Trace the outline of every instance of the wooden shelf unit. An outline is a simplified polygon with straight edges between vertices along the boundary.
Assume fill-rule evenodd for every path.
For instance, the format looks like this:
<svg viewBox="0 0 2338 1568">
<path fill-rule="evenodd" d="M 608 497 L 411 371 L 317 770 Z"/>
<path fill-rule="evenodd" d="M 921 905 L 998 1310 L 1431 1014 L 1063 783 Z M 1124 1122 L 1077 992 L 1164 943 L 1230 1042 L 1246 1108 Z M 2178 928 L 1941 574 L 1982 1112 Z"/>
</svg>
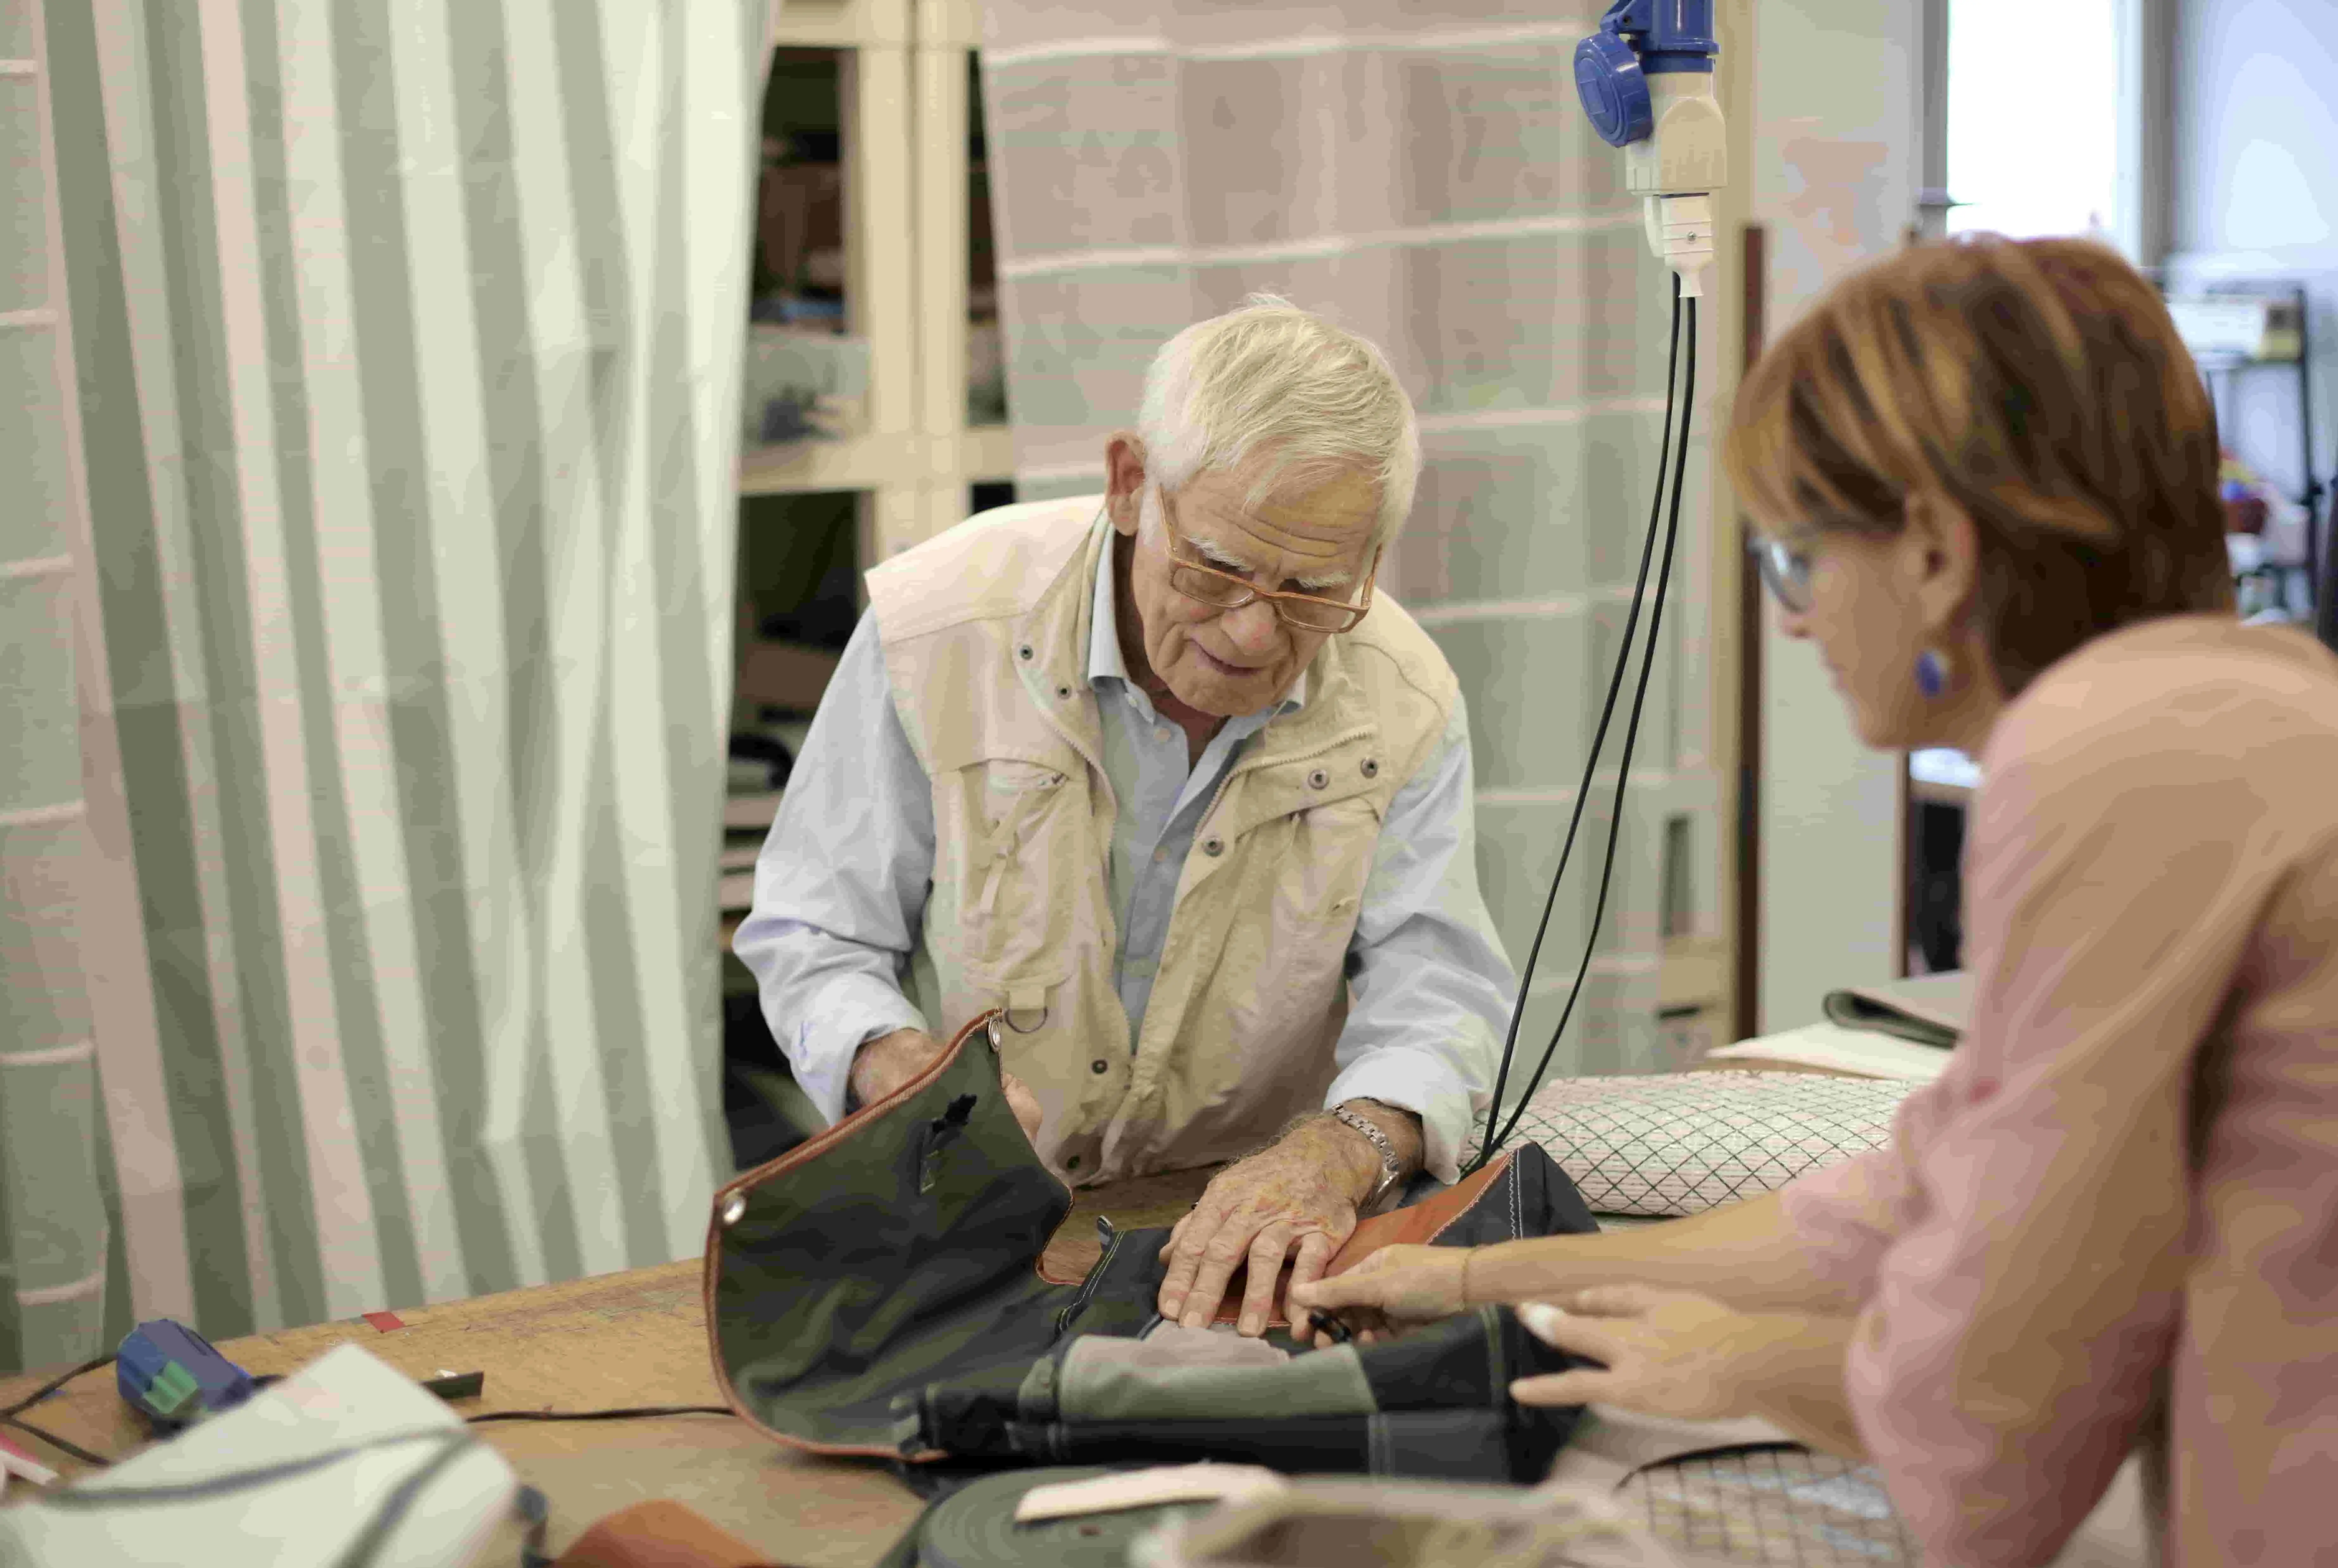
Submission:
<svg viewBox="0 0 2338 1568">
<path fill-rule="evenodd" d="M 1016 462 L 1009 427 L 968 426 L 970 143 L 974 110 L 969 64 L 981 41 L 979 0 L 786 0 L 773 36 L 774 47 L 830 47 L 841 52 L 848 327 L 869 344 L 869 384 L 864 427 L 850 439 L 750 450 L 742 455 L 739 485 L 742 496 L 851 491 L 859 500 L 860 563 L 863 570 L 963 520 L 973 485 L 1012 480 Z M 1666 1011 L 1695 1008 L 1726 1039 L 1738 998 L 1734 949 L 1755 935 L 1737 928 L 1734 877 L 1725 876 L 1729 896 L 1717 932 L 1666 945 L 1662 991 Z M 1738 553 L 1734 530 L 1715 526 L 1714 678 L 1734 691 Z M 1734 711 L 1718 711 L 1708 743 L 1732 773 L 1740 740 Z M 1725 343 L 1741 326 L 1732 301 L 1723 298 L 1714 338 Z M 1715 479 L 1716 517 L 1734 517 L 1724 482 Z M 1739 367 L 1724 362 L 1719 377 L 1725 397 Z M 1718 271 L 1732 285 L 1738 283 L 1734 256 Z M 1730 216 L 1743 222 L 1743 197 L 1731 198 Z M 1737 804 L 1732 779 L 1725 821 Z"/>
<path fill-rule="evenodd" d="M 1012 480 L 1015 451 L 1007 426 L 968 425 L 971 64 L 981 36 L 977 0 L 787 0 L 776 18 L 770 47 L 838 52 L 844 220 L 846 329 L 867 345 L 868 386 L 859 426 L 848 437 L 743 449 L 737 475 L 739 497 L 847 493 L 857 497 L 859 564 L 862 570 L 965 519 L 973 485 Z M 732 832 L 769 825 L 771 797 L 732 797 L 725 814 Z M 725 909 L 720 939 L 726 953 L 740 911 Z M 729 867 L 725 903 L 738 901 L 740 867 Z"/>
<path fill-rule="evenodd" d="M 750 449 L 742 455 L 739 484 L 742 495 L 848 491 L 861 495 L 862 564 L 870 565 L 964 519 L 972 485 L 1011 479 L 1014 456 L 1008 428 L 967 425 L 969 142 L 973 117 L 968 69 L 981 33 L 976 0 L 787 0 L 775 30 L 773 46 L 833 48 L 840 54 L 848 328 L 868 345 L 869 387 L 861 428 L 848 439 Z"/>
</svg>

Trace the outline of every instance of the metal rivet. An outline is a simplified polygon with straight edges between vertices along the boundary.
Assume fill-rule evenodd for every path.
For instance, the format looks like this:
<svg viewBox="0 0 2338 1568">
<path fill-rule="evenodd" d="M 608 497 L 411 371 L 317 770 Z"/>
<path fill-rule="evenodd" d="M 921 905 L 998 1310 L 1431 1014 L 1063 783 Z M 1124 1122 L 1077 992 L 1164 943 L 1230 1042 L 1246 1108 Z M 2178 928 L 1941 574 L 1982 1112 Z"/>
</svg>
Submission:
<svg viewBox="0 0 2338 1568">
<path fill-rule="evenodd" d="M 1065 1162 L 1066 1170 L 1077 1170 L 1082 1162 L 1081 1155 L 1074 1154 L 1067 1157 Z"/>
<path fill-rule="evenodd" d="M 1376 760 L 1368 758 L 1361 764 L 1361 770 L 1363 777 L 1369 779 L 1378 777 L 1379 766 Z"/>
<path fill-rule="evenodd" d="M 1067 685 L 1059 685 L 1056 689 L 1056 694 L 1059 700 L 1068 699 L 1071 694 L 1071 688 Z"/>
<path fill-rule="evenodd" d="M 1213 858 L 1221 855 L 1224 845 L 1220 838 L 1213 837 L 1205 840 L 1203 847 L 1205 854 Z"/>
<path fill-rule="evenodd" d="M 1321 768 L 1310 772 L 1306 780 L 1311 789 L 1321 789 L 1327 787 L 1329 780 L 1329 773 Z"/>
<path fill-rule="evenodd" d="M 1106 1073 L 1109 1069 L 1107 1060 L 1098 1059 L 1092 1062 L 1092 1073 L 1100 1075 Z"/>
<path fill-rule="evenodd" d="M 1034 659 L 1034 649 L 1032 645 L 1027 643 L 1019 646 L 1017 652 L 1019 658 L 1027 662 Z"/>
<path fill-rule="evenodd" d="M 742 1218 L 747 1207 L 747 1200 L 744 1192 L 734 1192 L 725 1200 L 721 1211 L 721 1221 L 726 1228 L 734 1225 Z"/>
</svg>

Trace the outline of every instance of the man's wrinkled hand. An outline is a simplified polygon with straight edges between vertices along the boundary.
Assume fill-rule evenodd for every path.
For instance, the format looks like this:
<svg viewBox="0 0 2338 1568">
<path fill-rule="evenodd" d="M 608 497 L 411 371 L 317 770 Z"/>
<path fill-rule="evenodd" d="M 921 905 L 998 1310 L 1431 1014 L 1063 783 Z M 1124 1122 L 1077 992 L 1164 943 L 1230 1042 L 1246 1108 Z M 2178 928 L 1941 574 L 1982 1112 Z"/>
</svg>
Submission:
<svg viewBox="0 0 2338 1568">
<path fill-rule="evenodd" d="M 1271 1315 L 1283 1260 L 1293 1256 L 1292 1285 L 1313 1282 L 1356 1225 L 1359 1174 L 1353 1153 L 1332 1142 L 1319 1123 L 1310 1123 L 1213 1178 L 1196 1207 L 1177 1223 L 1162 1255 L 1169 1265 L 1157 1303 L 1162 1317 L 1194 1328 L 1211 1322 L 1236 1269 L 1248 1266 L 1238 1328 L 1245 1336 L 1262 1334 Z"/>
<path fill-rule="evenodd" d="M 1002 1069 L 1001 1081 L 1003 1093 L 1023 1131 L 1036 1149 L 1044 1113 L 1036 1097 L 1020 1079 Z"/>
<path fill-rule="evenodd" d="M 900 1090 L 931 1066 L 945 1047 L 920 1030 L 900 1030 L 866 1043 L 860 1048 L 850 1069 L 850 1086 L 860 1105 L 871 1104 Z M 1020 1079 L 1001 1069 L 1001 1088 L 1006 1100 L 1026 1135 L 1036 1146 L 1044 1113 L 1035 1095 Z"/>
<path fill-rule="evenodd" d="M 1375 1251 L 1336 1278 L 1318 1280 L 1302 1289 L 1295 1283 L 1290 1294 L 1293 1311 L 1319 1310 L 1337 1317 L 1364 1344 L 1467 1309 L 1462 1284 L 1469 1249 L 1398 1243 Z M 1314 1341 L 1320 1348 L 1332 1342 L 1330 1335 L 1319 1333 Z"/>
</svg>

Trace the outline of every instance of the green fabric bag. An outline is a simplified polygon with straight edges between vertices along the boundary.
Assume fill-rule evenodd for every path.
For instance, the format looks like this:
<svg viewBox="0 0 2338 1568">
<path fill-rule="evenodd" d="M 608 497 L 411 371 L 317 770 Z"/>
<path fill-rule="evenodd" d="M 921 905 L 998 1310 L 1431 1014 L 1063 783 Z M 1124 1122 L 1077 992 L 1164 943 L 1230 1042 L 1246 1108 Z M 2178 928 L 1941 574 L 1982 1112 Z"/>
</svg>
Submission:
<svg viewBox="0 0 2338 1568">
<path fill-rule="evenodd" d="M 1508 1382 L 1577 1364 L 1528 1335 L 1507 1308 L 1482 1308 L 1395 1340 L 1318 1352 L 1270 1328 L 1289 1361 L 1228 1378 L 1223 1368 L 1103 1369 L 1074 1356 L 1082 1336 L 1138 1337 L 1154 1323 L 1165 1229 L 1119 1232 L 1102 1221 L 1103 1255 L 1082 1279 L 1051 1279 L 1039 1267 L 1047 1243 L 1071 1210 L 1071 1193 L 1041 1164 L 1001 1094 L 994 1018 L 969 1024 L 920 1078 L 717 1192 L 703 1277 L 713 1357 L 725 1396 L 742 1416 L 776 1439 L 812 1451 L 927 1465 L 943 1461 L 991 1465 L 1240 1460 L 1292 1471 L 1539 1481 L 1578 1413 L 1516 1405 Z M 1597 1228 L 1573 1187 L 1537 1145 L 1507 1151 L 1461 1185 L 1358 1227 L 1333 1268 L 1396 1240 L 1464 1245 Z"/>
</svg>

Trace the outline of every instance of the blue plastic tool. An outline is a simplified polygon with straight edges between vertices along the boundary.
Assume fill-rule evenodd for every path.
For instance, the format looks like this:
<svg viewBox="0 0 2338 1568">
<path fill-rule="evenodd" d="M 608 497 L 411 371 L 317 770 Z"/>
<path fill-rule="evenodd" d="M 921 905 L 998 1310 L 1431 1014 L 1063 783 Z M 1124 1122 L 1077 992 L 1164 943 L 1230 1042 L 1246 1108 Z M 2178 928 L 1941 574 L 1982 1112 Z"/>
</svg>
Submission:
<svg viewBox="0 0 2338 1568">
<path fill-rule="evenodd" d="M 117 1387 L 123 1399 L 160 1429 L 176 1430 L 203 1416 L 239 1406 L 253 1393 L 253 1381 L 243 1369 L 226 1359 L 201 1335 L 172 1319 L 142 1321 L 123 1342 L 116 1355 Z"/>
</svg>

